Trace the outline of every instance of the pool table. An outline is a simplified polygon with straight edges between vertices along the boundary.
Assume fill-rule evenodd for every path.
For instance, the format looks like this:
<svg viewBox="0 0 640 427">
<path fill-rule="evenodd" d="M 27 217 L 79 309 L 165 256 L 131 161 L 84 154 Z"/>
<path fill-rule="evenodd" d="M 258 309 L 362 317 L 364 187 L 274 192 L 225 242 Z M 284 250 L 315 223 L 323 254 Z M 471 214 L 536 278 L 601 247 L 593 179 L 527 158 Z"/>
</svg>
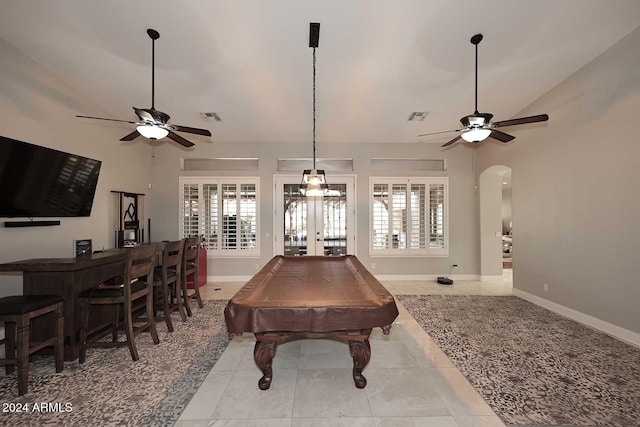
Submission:
<svg viewBox="0 0 640 427">
<path fill-rule="evenodd" d="M 262 391 L 268 389 L 272 381 L 272 363 L 278 344 L 293 339 L 333 336 L 347 342 L 353 359 L 353 378 L 357 388 L 365 388 L 366 380 L 362 373 L 371 356 L 369 336 L 373 328 L 380 327 L 388 335 L 392 323 L 399 313 L 393 297 L 371 273 L 352 255 L 340 256 L 275 256 L 235 294 L 225 308 L 225 320 L 230 334 L 254 333 L 256 339 L 254 358 L 263 375 L 257 384 Z"/>
</svg>

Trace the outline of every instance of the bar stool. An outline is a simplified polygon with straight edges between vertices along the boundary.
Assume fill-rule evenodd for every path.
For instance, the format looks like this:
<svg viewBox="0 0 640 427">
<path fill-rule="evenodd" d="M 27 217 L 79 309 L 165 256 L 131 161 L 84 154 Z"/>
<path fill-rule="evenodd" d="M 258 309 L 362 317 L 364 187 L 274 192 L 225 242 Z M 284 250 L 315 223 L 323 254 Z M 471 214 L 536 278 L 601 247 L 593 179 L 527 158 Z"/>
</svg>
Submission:
<svg viewBox="0 0 640 427">
<path fill-rule="evenodd" d="M 143 332 L 150 332 L 154 344 L 159 344 L 159 338 L 155 325 L 153 306 L 153 273 L 156 255 L 156 248 L 152 245 L 142 245 L 128 249 L 128 253 L 124 276 L 115 278 L 114 283 L 107 282 L 95 288 L 86 290 L 79 295 L 80 309 L 80 346 L 79 363 L 84 363 L 86 359 L 86 351 L 88 347 L 128 347 L 133 361 L 140 359 L 134 338 Z M 90 305 L 111 305 L 114 314 L 110 329 L 98 331 L 90 337 L 89 324 Z M 140 302 L 144 307 L 144 318 L 135 315 L 134 302 Z M 118 341 L 118 333 L 123 329 L 125 333 L 126 341 Z M 112 341 L 98 341 L 111 331 Z M 120 325 L 120 315 L 121 311 L 124 317 L 124 324 Z M 141 320 L 143 324 L 135 325 L 136 320 Z M 141 276 L 146 276 L 145 280 L 139 280 Z"/>
<path fill-rule="evenodd" d="M 200 244 L 198 236 L 184 239 L 184 246 L 182 264 L 182 285 L 185 308 L 188 316 L 192 316 L 192 311 L 190 305 L 190 299 L 196 299 L 200 308 L 203 308 L 203 302 L 199 290 L 199 279 L 198 274 L 199 254 Z M 187 290 L 187 280 L 189 275 L 193 275 L 194 294 L 189 294 Z"/>
<path fill-rule="evenodd" d="M 164 314 L 163 319 L 165 320 L 168 332 L 173 332 L 174 330 L 170 314 L 174 312 L 178 311 L 183 322 L 187 322 L 187 317 L 183 305 L 183 299 L 181 283 L 182 279 L 182 263 L 184 244 L 182 240 L 164 242 L 162 254 L 162 265 L 154 268 L 154 289 L 156 289 L 157 303 L 154 308 L 154 310 L 161 308 Z M 156 316 L 156 321 L 162 319 Z"/>
<path fill-rule="evenodd" d="M 5 358 L 0 359 L 0 365 L 5 365 L 6 374 L 12 374 L 16 365 L 18 372 L 18 395 L 24 395 L 28 390 L 29 356 L 47 346 L 54 346 L 56 372 L 61 372 L 63 368 L 64 330 L 64 297 L 53 295 L 23 295 L 21 296 L 11 296 L 0 298 L 0 320 L 5 326 Z M 55 333 L 53 337 L 41 342 L 30 342 L 30 320 L 48 314 L 55 318 Z"/>
</svg>

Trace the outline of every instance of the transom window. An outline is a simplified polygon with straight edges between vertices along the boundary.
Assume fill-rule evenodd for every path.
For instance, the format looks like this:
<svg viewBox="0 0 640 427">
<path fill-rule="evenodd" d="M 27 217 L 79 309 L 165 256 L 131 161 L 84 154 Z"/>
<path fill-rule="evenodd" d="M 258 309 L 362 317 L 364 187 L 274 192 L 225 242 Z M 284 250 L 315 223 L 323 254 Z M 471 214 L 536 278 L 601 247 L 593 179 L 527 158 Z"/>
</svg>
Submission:
<svg viewBox="0 0 640 427">
<path fill-rule="evenodd" d="M 413 255 L 448 256 L 448 178 L 444 177 L 431 178 L 419 177 L 371 177 L 370 182 L 371 205 L 370 222 L 370 255 L 409 256 Z"/>
<path fill-rule="evenodd" d="M 180 217 L 180 237 L 200 236 L 203 246 L 208 249 L 208 253 L 214 255 L 259 256 L 258 231 L 258 178 L 181 177 L 179 181 L 181 206 Z"/>
</svg>

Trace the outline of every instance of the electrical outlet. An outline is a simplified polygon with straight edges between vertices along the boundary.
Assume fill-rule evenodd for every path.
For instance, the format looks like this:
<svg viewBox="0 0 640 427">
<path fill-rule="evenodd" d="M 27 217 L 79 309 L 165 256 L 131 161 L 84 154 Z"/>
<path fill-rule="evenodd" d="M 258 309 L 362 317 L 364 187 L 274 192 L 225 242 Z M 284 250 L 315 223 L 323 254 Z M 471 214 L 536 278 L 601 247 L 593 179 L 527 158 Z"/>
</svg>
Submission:
<svg viewBox="0 0 640 427">
<path fill-rule="evenodd" d="M 259 264 L 255 264 L 255 270 L 259 270 Z"/>
<path fill-rule="evenodd" d="M 543 286 L 543 290 L 544 292 L 548 292 L 549 290 L 549 285 L 546 283 L 544 283 Z"/>
<path fill-rule="evenodd" d="M 374 270 L 375 270 L 376 266 L 375 263 L 372 263 L 371 265 L 371 269 Z"/>
</svg>

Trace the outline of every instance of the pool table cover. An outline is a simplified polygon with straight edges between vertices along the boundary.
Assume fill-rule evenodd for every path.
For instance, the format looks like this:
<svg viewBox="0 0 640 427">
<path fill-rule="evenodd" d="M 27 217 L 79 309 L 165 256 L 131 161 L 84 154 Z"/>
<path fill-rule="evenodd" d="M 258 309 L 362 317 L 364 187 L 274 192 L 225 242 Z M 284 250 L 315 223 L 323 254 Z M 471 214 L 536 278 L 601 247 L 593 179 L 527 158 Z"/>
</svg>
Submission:
<svg viewBox="0 0 640 427">
<path fill-rule="evenodd" d="M 371 273 L 352 255 L 340 256 L 276 256 L 239 290 L 229 302 L 225 310 L 225 317 L 229 333 L 238 334 L 245 332 L 261 333 L 278 331 L 319 333 L 390 326 L 399 313 L 393 297 Z"/>
</svg>

